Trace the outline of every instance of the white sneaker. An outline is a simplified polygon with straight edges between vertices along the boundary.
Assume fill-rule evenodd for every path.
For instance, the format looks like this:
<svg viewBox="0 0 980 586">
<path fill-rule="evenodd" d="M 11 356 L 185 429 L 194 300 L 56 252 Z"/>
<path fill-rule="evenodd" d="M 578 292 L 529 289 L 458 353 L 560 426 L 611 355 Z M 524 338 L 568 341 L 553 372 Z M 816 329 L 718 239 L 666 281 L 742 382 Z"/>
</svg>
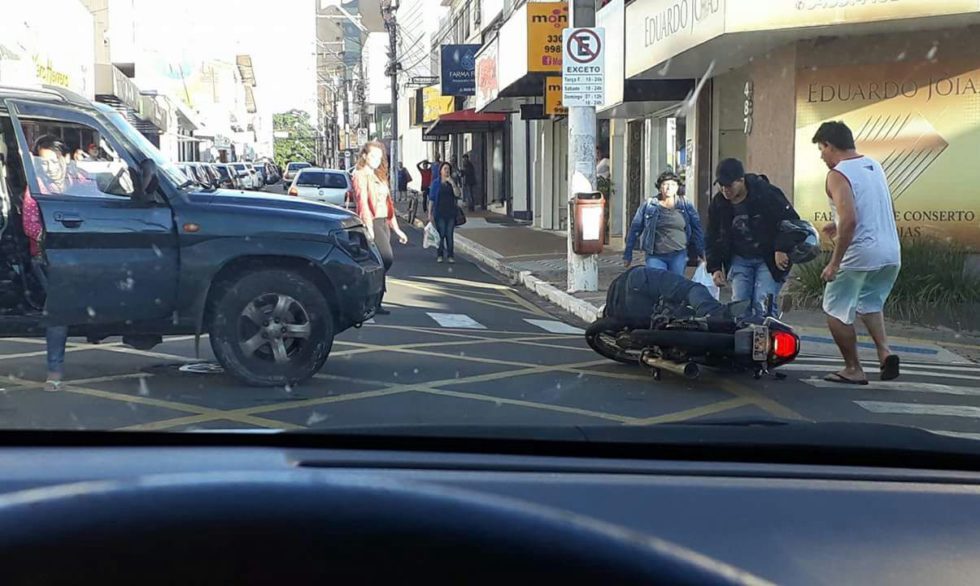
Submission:
<svg viewBox="0 0 980 586">
<path fill-rule="evenodd" d="M 442 256 L 438 256 L 440 257 L 437 257 L 437 263 L 443 263 L 444 261 L 443 257 Z"/>
</svg>

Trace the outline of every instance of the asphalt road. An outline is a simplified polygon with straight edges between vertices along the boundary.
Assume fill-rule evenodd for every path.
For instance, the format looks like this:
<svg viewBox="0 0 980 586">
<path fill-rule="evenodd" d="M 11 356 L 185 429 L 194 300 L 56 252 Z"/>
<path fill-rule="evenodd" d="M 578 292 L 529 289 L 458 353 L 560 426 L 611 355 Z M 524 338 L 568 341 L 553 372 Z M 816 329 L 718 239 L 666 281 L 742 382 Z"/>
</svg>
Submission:
<svg viewBox="0 0 980 586">
<path fill-rule="evenodd" d="M 902 424 L 980 439 L 980 365 L 964 362 L 956 356 L 909 347 L 903 376 L 898 381 L 859 387 L 828 385 L 817 378 L 840 365 L 827 344 L 804 342 L 804 356 L 787 370 L 788 379 L 755 381 L 750 375 L 707 374 L 692 383 L 667 374 L 657 382 L 641 369 L 609 362 L 588 349 L 581 332 L 584 325 L 520 290 L 510 287 L 461 257 L 455 265 L 435 263 L 433 251 L 421 249 L 419 231 L 409 230 L 410 244 L 396 246 L 386 305 L 393 313 L 339 335 L 325 367 L 314 380 L 294 388 L 246 388 L 220 372 L 184 372 L 188 366 L 214 361 L 207 339 L 202 340 L 198 359 L 193 338 L 174 338 L 146 353 L 123 346 L 117 339 L 94 345 L 71 339 L 66 362 L 67 386 L 60 392 L 44 392 L 44 339 L 0 340 L 0 428 L 128 429 L 139 430 L 273 429 L 329 428 L 384 424 L 585 425 L 643 425 L 703 419 L 782 418 L 821 421 L 861 421 Z"/>
</svg>

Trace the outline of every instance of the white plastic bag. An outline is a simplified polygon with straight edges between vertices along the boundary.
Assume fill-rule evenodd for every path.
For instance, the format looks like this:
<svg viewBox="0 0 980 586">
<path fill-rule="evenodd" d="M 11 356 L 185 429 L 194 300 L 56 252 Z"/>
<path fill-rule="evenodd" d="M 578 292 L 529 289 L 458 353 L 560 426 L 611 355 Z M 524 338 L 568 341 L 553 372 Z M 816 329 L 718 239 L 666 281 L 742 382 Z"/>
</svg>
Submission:
<svg viewBox="0 0 980 586">
<path fill-rule="evenodd" d="M 717 301 L 720 297 L 720 290 L 714 283 L 712 276 L 707 271 L 705 262 L 701 262 L 692 278 L 693 282 L 698 283 L 706 287 Z"/>
<path fill-rule="evenodd" d="M 437 247 L 439 243 L 439 234 L 432 222 L 428 222 L 424 229 L 423 248 Z"/>
</svg>

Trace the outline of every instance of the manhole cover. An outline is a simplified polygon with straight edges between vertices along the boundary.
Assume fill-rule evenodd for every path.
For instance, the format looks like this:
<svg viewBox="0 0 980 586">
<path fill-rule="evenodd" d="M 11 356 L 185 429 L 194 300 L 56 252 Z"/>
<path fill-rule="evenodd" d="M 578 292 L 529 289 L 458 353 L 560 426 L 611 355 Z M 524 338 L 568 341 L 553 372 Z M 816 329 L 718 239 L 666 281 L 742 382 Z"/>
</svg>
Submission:
<svg viewBox="0 0 980 586">
<path fill-rule="evenodd" d="M 178 370 L 183 373 L 202 374 L 221 374 L 225 372 L 222 366 L 216 363 L 205 362 L 207 363 L 198 363 L 188 364 L 180 366 Z"/>
</svg>

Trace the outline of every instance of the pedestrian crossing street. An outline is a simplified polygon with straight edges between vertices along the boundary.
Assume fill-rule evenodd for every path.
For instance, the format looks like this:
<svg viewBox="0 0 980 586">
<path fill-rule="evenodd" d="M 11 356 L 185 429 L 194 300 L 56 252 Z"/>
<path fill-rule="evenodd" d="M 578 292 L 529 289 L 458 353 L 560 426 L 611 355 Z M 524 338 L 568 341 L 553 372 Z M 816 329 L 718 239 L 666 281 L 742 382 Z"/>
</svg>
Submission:
<svg viewBox="0 0 980 586">
<path fill-rule="evenodd" d="M 840 368 L 842 364 L 841 360 L 820 356 L 801 356 L 792 364 L 781 367 L 779 371 L 793 371 L 812 375 L 801 374 L 800 382 L 829 395 L 825 398 L 842 399 L 858 411 L 855 417 L 875 422 L 913 425 L 936 434 L 959 438 L 980 439 L 980 399 L 980 365 L 966 362 L 959 364 L 920 362 L 903 362 L 901 379 L 891 381 L 875 380 L 879 368 L 864 367 L 870 379 L 868 385 L 844 385 L 823 380 L 823 376 Z"/>
</svg>

